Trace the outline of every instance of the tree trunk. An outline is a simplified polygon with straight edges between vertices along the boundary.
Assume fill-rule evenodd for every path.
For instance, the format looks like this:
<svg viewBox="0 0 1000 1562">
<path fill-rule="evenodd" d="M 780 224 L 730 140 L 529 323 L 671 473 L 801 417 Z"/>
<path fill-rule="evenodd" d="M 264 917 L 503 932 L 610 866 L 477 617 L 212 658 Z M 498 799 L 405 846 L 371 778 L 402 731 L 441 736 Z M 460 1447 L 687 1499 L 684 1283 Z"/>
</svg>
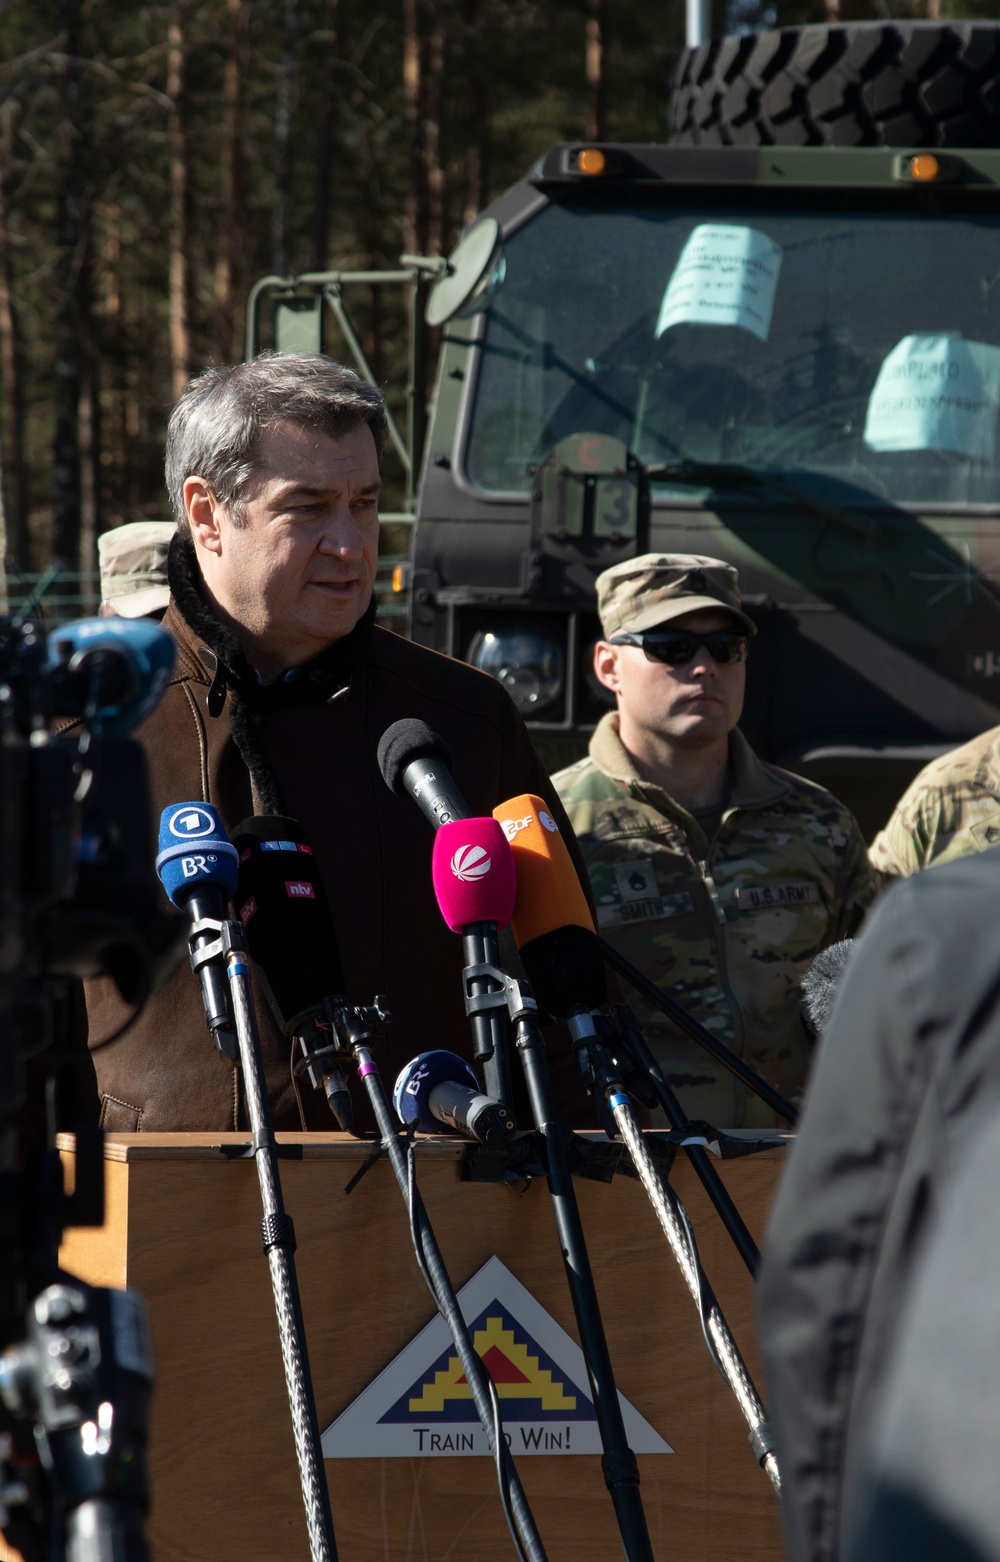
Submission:
<svg viewBox="0 0 1000 1562">
<path fill-rule="evenodd" d="M 11 99 L 0 114 L 0 375 L 6 403 L 3 423 L 4 481 L 0 498 L 6 500 L 2 559 L 11 551 L 20 569 L 30 571 L 29 498 L 25 443 L 25 415 L 24 370 L 19 321 L 15 302 L 12 260 L 8 236 L 6 175 L 11 163 L 14 121 L 18 106 Z"/>
<path fill-rule="evenodd" d="M 84 86 L 80 58 L 81 0 L 60 0 L 60 30 L 66 39 L 64 59 L 60 67 L 60 125 L 61 161 L 58 198 L 57 310 L 55 352 L 55 426 L 52 473 L 52 560 L 66 570 L 75 570 L 79 556 L 81 525 L 81 488 L 79 415 L 84 356 L 83 331 L 86 318 L 86 251 L 87 229 L 84 190 L 87 169 Z"/>
<path fill-rule="evenodd" d="M 190 376 L 190 346 L 188 302 L 189 280 L 187 233 L 187 203 L 188 173 L 185 128 L 185 46 L 184 23 L 185 0 L 173 0 L 169 14 L 166 93 L 171 103 L 168 125 L 170 179 L 169 254 L 169 279 L 168 283 L 172 396 L 176 401 Z"/>
<path fill-rule="evenodd" d="M 278 83 L 275 113 L 275 178 L 272 211 L 272 270 L 276 274 L 284 277 L 288 264 L 287 207 L 290 170 L 290 136 L 298 22 L 297 0 L 285 0 L 283 51 Z"/>
<path fill-rule="evenodd" d="M 424 239 L 424 252 L 433 255 L 441 254 L 443 239 L 444 175 L 441 153 L 441 117 L 444 62 L 444 30 L 438 9 L 434 7 L 431 12 L 433 20 L 427 42 L 427 69 L 425 79 L 422 150 L 423 184 L 426 194 L 426 225 Z"/>
<path fill-rule="evenodd" d="M 336 69 L 340 45 L 339 24 L 339 0 L 327 0 L 327 8 L 329 39 L 327 58 L 327 73 L 324 86 L 315 169 L 313 228 L 312 235 L 313 267 L 317 270 L 327 270 L 330 217 L 331 148 L 339 97 Z"/>
<path fill-rule="evenodd" d="M 243 106 L 246 92 L 249 7 L 247 0 L 226 0 L 226 19 L 229 47 L 224 70 L 222 100 L 222 143 L 220 177 L 218 244 L 215 272 L 215 296 L 218 349 L 223 360 L 237 360 L 242 353 L 243 323 L 237 295 L 243 281 L 245 232 L 243 157 L 244 125 Z"/>
<path fill-rule="evenodd" d="M 585 135 L 588 139 L 603 140 L 606 135 L 604 61 L 603 22 L 603 0 L 587 0 L 587 15 L 585 29 L 585 70 L 587 101 Z"/>
<path fill-rule="evenodd" d="M 404 241 L 406 252 L 422 253 L 425 240 L 425 204 L 422 198 L 424 169 L 422 154 L 420 130 L 422 83 L 419 0 L 403 0 L 403 76 L 405 133 L 410 175 L 405 198 L 404 213 L 405 228 Z"/>
</svg>

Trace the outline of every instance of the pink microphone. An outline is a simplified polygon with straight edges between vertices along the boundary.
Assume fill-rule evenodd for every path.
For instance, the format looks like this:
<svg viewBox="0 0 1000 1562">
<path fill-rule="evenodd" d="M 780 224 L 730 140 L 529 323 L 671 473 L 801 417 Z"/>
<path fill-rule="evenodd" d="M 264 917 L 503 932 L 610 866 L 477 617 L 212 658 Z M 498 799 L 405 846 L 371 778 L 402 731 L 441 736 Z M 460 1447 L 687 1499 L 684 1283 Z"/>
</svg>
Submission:
<svg viewBox="0 0 1000 1562">
<path fill-rule="evenodd" d="M 516 870 L 512 849 L 499 823 L 490 816 L 445 823 L 435 833 L 432 862 L 433 887 L 442 916 L 453 932 L 461 932 L 471 924 L 487 922 L 506 927 L 512 917 L 516 894 Z"/>
</svg>

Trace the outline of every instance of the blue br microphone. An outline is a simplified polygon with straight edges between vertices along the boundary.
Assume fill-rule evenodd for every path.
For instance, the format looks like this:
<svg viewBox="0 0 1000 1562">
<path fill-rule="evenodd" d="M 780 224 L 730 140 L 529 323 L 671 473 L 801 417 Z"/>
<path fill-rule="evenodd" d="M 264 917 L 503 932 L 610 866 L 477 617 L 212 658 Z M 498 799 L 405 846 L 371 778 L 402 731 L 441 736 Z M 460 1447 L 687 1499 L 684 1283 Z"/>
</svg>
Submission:
<svg viewBox="0 0 1000 1562">
<path fill-rule="evenodd" d="M 238 856 L 214 806 L 201 802 L 173 804 L 161 812 L 156 870 L 171 902 L 190 916 L 189 950 L 192 968 L 199 978 L 208 1026 L 221 1053 L 235 1064 L 239 1055 L 230 1008 L 229 990 L 221 948 L 209 958 L 202 951 L 219 942 L 220 924 L 229 918 L 229 901 L 237 886 Z"/>
<path fill-rule="evenodd" d="M 49 664 L 64 675 L 75 705 L 83 709 L 88 727 L 98 736 L 114 741 L 123 739 L 152 712 L 170 680 L 177 650 L 170 634 L 151 620 L 99 617 L 72 621 L 51 631 L 47 645 Z"/>
<path fill-rule="evenodd" d="M 393 1105 L 400 1120 L 407 1125 L 413 1123 L 421 1132 L 438 1133 L 442 1127 L 474 1138 L 484 1145 L 495 1146 L 509 1142 L 516 1131 L 516 1122 L 508 1108 L 482 1092 L 478 1078 L 470 1065 L 456 1055 L 445 1050 L 434 1050 L 419 1055 L 399 1073 L 393 1091 Z"/>
</svg>

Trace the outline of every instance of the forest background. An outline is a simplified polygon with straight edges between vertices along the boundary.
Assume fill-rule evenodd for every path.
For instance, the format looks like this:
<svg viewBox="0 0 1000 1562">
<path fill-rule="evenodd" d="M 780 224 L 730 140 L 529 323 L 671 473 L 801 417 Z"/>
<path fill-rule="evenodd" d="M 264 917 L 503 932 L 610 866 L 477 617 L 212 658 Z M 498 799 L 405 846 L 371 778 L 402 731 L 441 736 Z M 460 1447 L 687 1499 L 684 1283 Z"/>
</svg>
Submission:
<svg viewBox="0 0 1000 1562">
<path fill-rule="evenodd" d="M 169 407 L 187 379 L 206 364 L 242 358 L 246 292 L 258 275 L 335 268 L 395 268 L 401 253 L 447 254 L 466 224 L 555 141 L 578 138 L 666 140 L 670 78 L 684 41 L 684 0 L 254 0 L 0 0 L 0 552 L 10 576 L 42 570 L 94 571 L 98 534 L 127 520 L 169 517 L 162 481 L 162 444 Z M 1000 14 L 995 0 L 714 0 L 714 32 L 843 19 Z M 376 376 L 390 391 L 402 386 L 406 348 L 402 312 L 389 312 L 374 289 L 358 301 L 361 337 Z M 399 472 L 388 471 L 390 504 L 399 502 Z"/>
</svg>

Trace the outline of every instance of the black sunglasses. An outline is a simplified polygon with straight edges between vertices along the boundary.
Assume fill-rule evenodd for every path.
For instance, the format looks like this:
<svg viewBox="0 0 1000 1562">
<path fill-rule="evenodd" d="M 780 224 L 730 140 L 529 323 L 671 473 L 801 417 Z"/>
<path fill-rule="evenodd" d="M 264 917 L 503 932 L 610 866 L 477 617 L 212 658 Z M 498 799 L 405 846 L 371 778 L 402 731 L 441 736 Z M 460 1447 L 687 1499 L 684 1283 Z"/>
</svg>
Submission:
<svg viewBox="0 0 1000 1562">
<path fill-rule="evenodd" d="M 616 635 L 609 640 L 610 645 L 633 645 L 641 648 L 647 660 L 675 667 L 681 667 L 692 661 L 700 648 L 704 647 L 715 662 L 721 664 L 739 663 L 746 660 L 749 636 L 744 632 L 732 630 L 720 630 L 701 634 L 680 630 Z"/>
</svg>

